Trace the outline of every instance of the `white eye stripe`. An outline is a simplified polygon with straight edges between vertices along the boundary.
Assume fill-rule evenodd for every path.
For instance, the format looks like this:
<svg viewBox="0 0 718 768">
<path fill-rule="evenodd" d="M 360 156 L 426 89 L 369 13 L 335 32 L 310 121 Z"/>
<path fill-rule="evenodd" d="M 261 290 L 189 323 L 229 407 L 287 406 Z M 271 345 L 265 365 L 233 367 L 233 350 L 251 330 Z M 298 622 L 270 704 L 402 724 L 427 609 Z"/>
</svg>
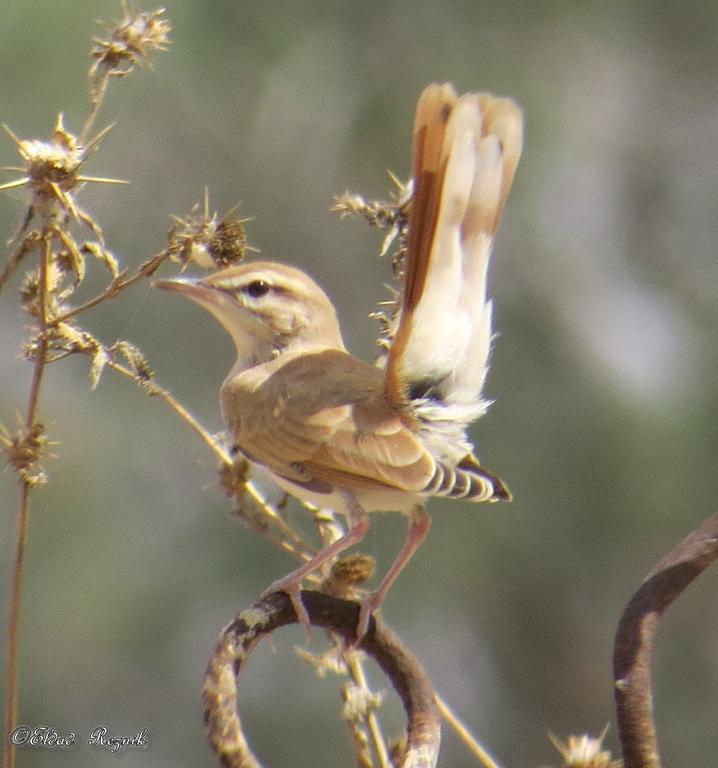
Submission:
<svg viewBox="0 0 718 768">
<path fill-rule="evenodd" d="M 259 276 L 255 277 L 244 275 L 241 277 L 226 279 L 216 283 L 216 287 L 226 291 L 236 291 L 244 289 L 250 284 L 261 279 Z"/>
<path fill-rule="evenodd" d="M 301 280 L 297 280 L 292 274 L 285 274 L 275 270 L 262 268 L 237 274 L 214 275 L 202 281 L 206 286 L 225 293 L 229 295 L 244 296 L 248 299 L 255 299 L 260 300 L 271 293 L 284 300 L 303 300 L 307 293 L 306 288 Z M 250 286 L 261 283 L 267 286 L 268 290 L 253 295 Z"/>
<path fill-rule="evenodd" d="M 266 277 L 258 273 L 256 276 L 250 275 L 245 275 L 234 277 L 229 277 L 210 283 L 214 288 L 228 293 L 237 292 L 241 291 L 245 293 L 249 286 L 256 283 L 265 283 L 270 289 L 274 287 L 271 282 L 266 279 Z"/>
</svg>

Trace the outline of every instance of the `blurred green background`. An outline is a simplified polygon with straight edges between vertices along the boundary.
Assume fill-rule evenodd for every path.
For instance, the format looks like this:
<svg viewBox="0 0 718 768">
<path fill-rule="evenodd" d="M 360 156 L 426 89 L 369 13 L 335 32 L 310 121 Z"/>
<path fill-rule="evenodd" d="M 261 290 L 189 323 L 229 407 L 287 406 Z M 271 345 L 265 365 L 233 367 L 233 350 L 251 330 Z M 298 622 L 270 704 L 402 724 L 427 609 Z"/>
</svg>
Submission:
<svg viewBox="0 0 718 768">
<path fill-rule="evenodd" d="M 130 267 L 163 247 L 170 214 L 185 214 L 210 186 L 212 207 L 222 212 L 241 200 L 251 241 L 266 256 L 310 270 L 336 302 L 351 350 L 372 358 L 376 328 L 365 316 L 382 296 L 389 266 L 375 258 L 381 234 L 327 212 L 333 195 L 348 189 L 382 197 L 388 188 L 385 168 L 406 178 L 414 101 L 427 82 L 449 80 L 459 88 L 512 95 L 526 110 L 526 148 L 494 254 L 492 285 L 498 330 L 487 394 L 497 402 L 472 431 L 485 463 L 508 481 L 516 497 L 511 507 L 432 503 L 433 533 L 384 603 L 384 616 L 420 657 L 439 689 L 503 765 L 522 768 L 559 762 L 544 733 L 598 732 L 611 721 L 607 745 L 616 750 L 611 681 L 612 639 L 623 606 L 653 564 L 718 505 L 718 262 L 718 4 L 547 2 L 235 2 L 167 1 L 174 45 L 147 70 L 113 84 L 98 125 L 119 122 L 87 167 L 92 174 L 132 179 L 131 187 L 89 187 L 80 200 L 105 227 L 108 246 Z M 122 736 L 146 726 L 152 734 L 150 753 L 127 752 L 122 766 L 211 766 L 202 731 L 199 689 L 207 657 L 221 626 L 294 563 L 228 516 L 208 450 L 161 404 L 107 371 L 98 391 L 90 390 L 84 358 L 53 365 L 43 390 L 41 416 L 57 443 L 48 486 L 33 496 L 22 619 L 20 722 L 85 733 L 100 723 Z M 0 31 L 0 119 L 22 137 L 47 137 L 58 111 L 76 132 L 85 113 L 87 57 L 97 18 L 116 19 L 120 8 L 108 0 L 5 3 Z M 708 571 L 669 612 L 657 643 L 655 702 L 665 765 L 715 766 L 718 693 L 716 572 Z M 242 691 L 252 743 L 270 766 L 350 765 L 335 679 L 319 680 L 290 656 L 303 633 L 283 632 L 250 666 Z M 233 356 L 229 342 L 211 319 L 195 306 L 141 285 L 84 319 L 103 340 L 132 339 L 148 353 L 158 377 L 211 429 L 222 428 L 215 397 Z M 0 420 L 11 426 L 26 402 L 30 368 L 18 355 L 27 319 L 18 311 L 17 279 L 0 294 Z M 17 493 L 13 474 L 0 474 L 0 621 L 4 625 Z M 378 516 L 364 546 L 385 571 L 403 538 L 405 522 L 397 515 Z M 71 753 L 20 751 L 18 766 L 115 766 L 114 757 L 83 746 Z M 0 234 L 9 238 L 25 212 L 26 198 L 17 192 L 0 194 Z M 467 766 L 472 761 L 447 729 L 440 766 Z M 0 141 L 0 164 L 17 165 L 13 145 Z M 85 288 L 88 296 L 103 275 L 99 266 Z M 402 721 L 394 704 L 392 729 Z"/>
</svg>

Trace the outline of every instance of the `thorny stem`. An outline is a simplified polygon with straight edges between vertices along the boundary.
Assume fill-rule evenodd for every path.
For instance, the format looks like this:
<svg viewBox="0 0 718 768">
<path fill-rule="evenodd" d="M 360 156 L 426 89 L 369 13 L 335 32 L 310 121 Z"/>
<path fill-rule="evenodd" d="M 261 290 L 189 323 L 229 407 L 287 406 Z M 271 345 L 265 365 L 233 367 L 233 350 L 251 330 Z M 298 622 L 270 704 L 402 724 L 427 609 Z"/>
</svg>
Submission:
<svg viewBox="0 0 718 768">
<path fill-rule="evenodd" d="M 485 768 L 501 768 L 491 756 L 476 739 L 470 732 L 465 725 L 453 711 L 445 700 L 437 693 L 435 697 L 438 711 L 442 718 L 452 729 L 470 752 L 479 762 Z"/>
<path fill-rule="evenodd" d="M 98 75 L 94 77 L 90 90 L 90 109 L 81 130 L 79 137 L 79 144 L 84 145 L 88 137 L 101 106 L 105 96 L 110 75 L 108 67 L 103 67 Z"/>
<path fill-rule="evenodd" d="M 15 747 L 11 742 L 10 735 L 16 726 L 17 716 L 17 647 L 22 581 L 29 515 L 29 496 L 32 484 L 28 477 L 22 478 L 16 523 L 15 556 L 11 579 L 7 635 L 6 660 L 4 768 L 15 768 Z M 47 272 L 52 238 L 49 223 L 44 230 L 42 240 L 43 245 L 40 260 L 40 300 L 38 341 L 24 426 L 27 433 L 31 430 L 35 423 L 41 387 L 47 360 Z"/>
<path fill-rule="evenodd" d="M 166 251 L 162 251 L 143 264 L 132 274 L 126 277 L 120 275 L 116 278 L 99 294 L 85 302 L 59 315 L 52 319 L 51 325 L 55 326 L 68 320 L 107 300 L 113 299 L 124 289 L 144 278 L 153 275 L 158 268 L 169 256 Z"/>
</svg>

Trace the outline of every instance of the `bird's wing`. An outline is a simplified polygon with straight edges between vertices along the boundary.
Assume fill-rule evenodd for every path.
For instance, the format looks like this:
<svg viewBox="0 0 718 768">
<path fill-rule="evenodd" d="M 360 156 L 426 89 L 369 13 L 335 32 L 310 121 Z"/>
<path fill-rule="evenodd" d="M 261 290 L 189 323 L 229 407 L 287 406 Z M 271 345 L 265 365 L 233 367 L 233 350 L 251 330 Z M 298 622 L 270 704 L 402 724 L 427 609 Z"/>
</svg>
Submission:
<svg viewBox="0 0 718 768">
<path fill-rule="evenodd" d="M 384 400 L 374 399 L 335 409 L 333 413 L 325 411 L 317 413 L 310 421 L 319 421 L 323 426 L 332 421 L 332 437 L 322 442 L 312 456 L 303 463 L 306 470 L 319 479 L 349 487 L 377 487 L 392 488 L 410 492 L 422 492 L 435 473 L 435 460 L 404 421 L 392 412 Z"/>
<path fill-rule="evenodd" d="M 350 488 L 391 488 L 418 493 L 428 485 L 435 471 L 435 460 L 423 445 L 416 432 L 417 426 L 410 417 L 395 412 L 384 398 L 382 373 L 374 367 L 340 350 L 325 350 L 315 354 L 304 354 L 282 365 L 251 393 L 251 403 L 244 407 L 241 422 L 234 429 L 237 447 L 250 458 L 289 480 L 302 484 L 322 483 Z M 232 398 L 233 381 L 228 381 L 223 397 Z"/>
<path fill-rule="evenodd" d="M 398 327 L 387 361 L 385 388 L 388 399 L 400 409 L 416 401 L 441 404 L 442 418 L 467 423 L 482 412 L 481 393 L 486 373 L 492 332 L 491 325 L 492 306 L 486 295 L 486 275 L 493 237 L 512 182 L 522 147 L 522 115 L 515 102 L 485 94 L 468 94 L 458 98 L 450 84 L 427 86 L 417 104 L 413 138 L 413 194 L 409 219 L 405 284 Z"/>
</svg>

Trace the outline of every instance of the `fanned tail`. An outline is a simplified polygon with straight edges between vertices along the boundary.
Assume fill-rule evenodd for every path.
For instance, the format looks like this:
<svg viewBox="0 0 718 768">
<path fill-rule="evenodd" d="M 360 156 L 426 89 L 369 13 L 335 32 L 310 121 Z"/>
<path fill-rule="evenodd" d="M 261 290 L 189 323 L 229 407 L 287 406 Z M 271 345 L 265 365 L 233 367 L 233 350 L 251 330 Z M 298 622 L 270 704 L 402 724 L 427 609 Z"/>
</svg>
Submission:
<svg viewBox="0 0 718 768">
<path fill-rule="evenodd" d="M 450 84 L 427 86 L 418 102 L 414 127 L 413 174 L 414 185 L 408 233 L 407 273 L 398 328 L 387 360 L 386 394 L 397 407 L 409 408 L 423 419 L 452 422 L 461 430 L 486 409 L 481 394 L 487 370 L 492 331 L 492 307 L 486 292 L 487 269 L 494 234 L 514 176 L 522 145 L 522 115 L 513 101 L 484 94 L 468 94 L 458 98 Z"/>
</svg>

